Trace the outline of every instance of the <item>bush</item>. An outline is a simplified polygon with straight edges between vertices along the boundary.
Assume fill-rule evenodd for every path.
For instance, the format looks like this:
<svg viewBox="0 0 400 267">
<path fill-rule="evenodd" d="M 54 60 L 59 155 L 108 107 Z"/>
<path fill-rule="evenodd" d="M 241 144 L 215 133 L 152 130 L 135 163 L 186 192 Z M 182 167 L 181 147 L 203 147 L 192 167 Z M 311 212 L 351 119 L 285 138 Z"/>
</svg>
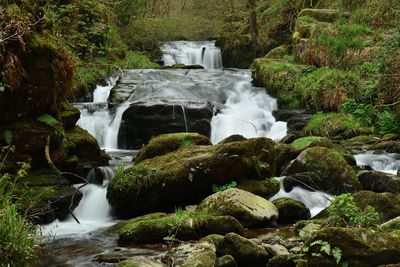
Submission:
<svg viewBox="0 0 400 267">
<path fill-rule="evenodd" d="M 369 104 L 358 104 L 354 99 L 350 98 L 341 106 L 342 110 L 346 113 L 351 114 L 357 117 L 361 122 L 364 126 L 370 126 L 373 124 L 377 111 Z"/>
<path fill-rule="evenodd" d="M 400 133 L 400 126 L 398 118 L 391 112 L 386 110 L 378 115 L 378 119 L 377 124 L 379 125 L 381 134 L 398 133 Z"/>
</svg>

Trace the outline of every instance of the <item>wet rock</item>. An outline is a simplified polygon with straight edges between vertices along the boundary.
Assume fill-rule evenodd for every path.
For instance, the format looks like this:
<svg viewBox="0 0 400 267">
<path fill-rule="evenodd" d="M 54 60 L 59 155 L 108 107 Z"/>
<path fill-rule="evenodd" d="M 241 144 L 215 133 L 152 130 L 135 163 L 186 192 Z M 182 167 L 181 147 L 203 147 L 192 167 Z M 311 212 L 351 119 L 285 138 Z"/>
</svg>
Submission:
<svg viewBox="0 0 400 267">
<path fill-rule="evenodd" d="M 269 255 L 276 256 L 284 255 L 288 255 L 290 254 L 288 250 L 283 246 L 279 244 L 269 245 L 271 244 L 263 244 L 263 246 L 269 254 Z"/>
<path fill-rule="evenodd" d="M 299 155 L 294 154 L 290 146 L 290 145 L 285 144 L 281 143 L 278 143 L 276 146 L 277 156 L 276 160 L 277 164 L 277 175 L 281 175 L 282 172 L 292 160 L 296 158 Z"/>
<path fill-rule="evenodd" d="M 62 109 L 58 116 L 59 120 L 63 123 L 65 129 L 73 129 L 76 123 L 79 119 L 81 114 L 80 113 L 79 109 L 78 109 L 71 104 L 67 102 L 64 102 L 62 105 Z"/>
<path fill-rule="evenodd" d="M 163 264 L 160 260 L 144 257 L 140 256 L 142 257 L 137 257 L 130 259 L 122 261 L 114 265 L 114 267 L 167 267 L 167 265 Z"/>
<path fill-rule="evenodd" d="M 118 135 L 118 146 L 122 148 L 131 149 L 136 149 L 141 148 L 143 144 L 147 144 L 152 137 L 167 133 L 188 132 L 194 132 L 209 137 L 211 129 L 210 122 L 213 115 L 213 107 L 210 102 L 201 100 L 190 100 L 179 102 L 173 100 L 161 99 L 156 101 L 138 102 L 131 104 L 129 108 L 123 113 L 122 119 L 123 123 L 121 123 Z"/>
<path fill-rule="evenodd" d="M 335 194 L 339 194 L 347 192 L 355 192 L 361 189 L 361 185 L 357 178 L 355 173 L 351 167 L 346 161 L 341 153 L 335 150 L 322 147 L 312 147 L 300 153 L 300 155 L 292 162 L 289 165 L 284 171 L 285 174 L 290 175 L 303 172 L 315 172 L 320 176 L 321 180 L 319 184 L 316 184 L 325 192 Z"/>
<path fill-rule="evenodd" d="M 261 227 L 276 226 L 276 220 L 278 216 L 278 210 L 272 203 L 265 199 L 244 190 L 233 188 L 213 194 L 202 201 L 197 208 L 198 211 L 214 215 L 229 215 L 234 217 L 240 221 L 244 227 Z"/>
<path fill-rule="evenodd" d="M 156 137 L 150 141 L 148 145 L 147 145 L 139 151 L 135 159 L 136 164 L 143 160 L 157 156 L 161 156 L 185 146 L 192 145 L 212 145 L 211 141 L 205 136 L 197 133 L 174 133 L 170 134 L 163 134 Z"/>
<path fill-rule="evenodd" d="M 271 182 L 270 178 L 263 180 L 249 180 L 239 181 L 239 186 L 238 184 L 237 188 L 250 192 L 254 194 L 262 197 L 266 199 L 269 199 L 280 191 L 280 186 L 279 182 L 277 183 Z"/>
<path fill-rule="evenodd" d="M 255 266 L 253 267 L 261 266 L 265 266 L 267 262 L 270 257 L 264 248 L 241 236 L 233 233 L 228 233 L 224 238 L 217 248 L 217 254 L 222 256 L 225 255 L 231 255 L 235 260 L 239 266 Z"/>
<path fill-rule="evenodd" d="M 298 173 L 285 177 L 283 181 L 283 186 L 285 190 L 285 191 L 290 192 L 293 188 L 294 186 L 298 186 L 302 187 L 306 189 L 311 189 L 308 187 L 310 187 L 316 190 L 321 190 L 320 186 L 321 182 L 321 178 L 317 173 L 313 172 L 301 172 L 303 173 Z"/>
<path fill-rule="evenodd" d="M 174 260 L 174 266 L 190 267 L 210 266 L 214 266 L 216 258 L 216 249 L 214 245 L 208 242 L 204 241 L 205 242 L 201 242 L 192 244 L 184 244 L 170 250 L 168 253 Z"/>
<path fill-rule="evenodd" d="M 246 138 L 241 135 L 232 135 L 220 141 L 218 144 L 224 144 L 234 142 L 247 140 Z"/>
<path fill-rule="evenodd" d="M 346 228 L 328 227 L 330 228 L 325 228 L 313 234 L 306 242 L 304 246 L 309 248 L 310 244 L 318 240 L 325 241 L 329 243 L 332 249 L 336 247 L 341 249 L 342 255 L 341 262 L 347 262 L 349 266 L 377 266 L 383 264 L 400 263 L 400 238 L 391 234 L 378 232 L 370 229 L 354 228 Z M 337 266 L 336 262 L 333 257 L 322 253 L 322 257 L 312 257 L 310 253 L 319 252 L 320 247 L 317 245 L 310 248 L 304 258 L 308 262 L 300 263 L 297 266 L 327 266 Z"/>
<path fill-rule="evenodd" d="M 289 144 L 296 140 L 296 135 L 292 134 L 288 134 L 278 142 L 285 144 Z"/>
<path fill-rule="evenodd" d="M 298 110 L 293 109 L 289 110 L 277 110 L 273 111 L 273 114 L 277 121 L 284 121 L 288 123 L 287 125 L 289 134 L 293 134 L 298 138 L 303 136 L 305 135 L 301 132 L 313 115 L 308 112 L 308 111 L 300 109 Z"/>
<path fill-rule="evenodd" d="M 372 191 L 380 193 L 383 192 L 390 192 L 396 194 L 400 194 L 400 177 L 396 175 L 386 173 L 377 171 L 360 171 L 357 175 L 358 178 L 363 187 L 363 189 Z"/>
<path fill-rule="evenodd" d="M 224 255 L 224 256 L 217 258 L 215 262 L 214 267 L 236 267 L 238 266 L 234 258 L 230 255 Z"/>
<path fill-rule="evenodd" d="M 311 218 L 311 214 L 310 211 L 302 202 L 298 201 L 288 198 L 279 198 L 271 202 L 277 207 L 279 214 L 277 222 L 280 224 L 292 224 L 297 221 L 300 220 L 306 220 Z"/>
<path fill-rule="evenodd" d="M 295 267 L 296 265 L 297 264 L 293 261 L 297 258 L 290 255 L 280 255 L 274 257 L 269 260 L 266 266 L 269 267 L 277 267 L 275 266 L 284 267 Z"/>
<path fill-rule="evenodd" d="M 94 260 L 95 262 L 104 263 L 118 263 L 127 260 L 127 257 L 122 255 L 112 255 L 103 254 L 95 256 Z"/>
<path fill-rule="evenodd" d="M 187 146 L 171 153 L 142 161 L 124 172 L 114 177 L 107 190 L 107 198 L 118 214 L 125 217 L 134 216 L 156 211 L 172 211 L 178 206 L 183 206 L 199 202 L 212 193 L 212 184 L 221 185 L 244 179 L 259 179 L 265 177 L 271 177 L 275 171 L 275 145 L 272 140 L 265 138 L 256 138 L 243 141 L 211 146 Z M 259 168 L 255 169 L 255 163 Z"/>
<path fill-rule="evenodd" d="M 201 237 L 211 234 L 219 234 L 223 235 L 230 232 L 234 232 L 243 235 L 243 228 L 238 220 L 230 216 L 213 216 L 201 214 L 187 213 L 171 215 L 167 215 L 160 213 L 155 213 L 132 219 L 122 224 L 115 229 L 119 234 L 118 244 L 150 244 L 162 242 L 165 237 L 172 236 L 175 238 L 182 240 L 197 240 Z"/>
</svg>

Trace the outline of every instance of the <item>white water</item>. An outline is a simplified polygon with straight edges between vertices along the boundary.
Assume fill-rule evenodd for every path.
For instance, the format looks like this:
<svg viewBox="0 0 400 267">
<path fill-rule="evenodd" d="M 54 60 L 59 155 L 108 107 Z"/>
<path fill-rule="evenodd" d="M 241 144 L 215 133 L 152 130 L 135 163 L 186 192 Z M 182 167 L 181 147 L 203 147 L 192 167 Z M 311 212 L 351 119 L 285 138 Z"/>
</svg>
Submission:
<svg viewBox="0 0 400 267">
<path fill-rule="evenodd" d="M 378 154 L 374 151 L 368 151 L 354 155 L 358 166 L 369 166 L 374 170 L 393 174 L 397 174 L 397 172 L 400 168 L 400 155 L 395 153 L 386 153 Z"/>
<path fill-rule="evenodd" d="M 75 237 L 82 237 L 88 234 L 93 230 L 104 227 L 108 227 L 118 222 L 111 217 L 111 208 L 106 198 L 107 186 L 111 179 L 113 178 L 114 174 L 113 170 L 109 167 L 101 167 L 107 179 L 103 181 L 103 185 L 99 186 L 100 185 L 88 184 L 79 190 L 84 194 L 78 206 L 73 212 L 80 222 L 80 225 L 75 221 L 71 215 L 64 221 L 56 220 L 50 224 L 43 226 L 42 231 L 43 236 L 53 239 L 57 239 L 66 237 L 70 238 Z M 79 184 L 75 187 L 79 187 L 83 184 Z"/>
<path fill-rule="evenodd" d="M 329 194 L 317 191 L 310 191 L 303 188 L 299 186 L 294 187 L 289 193 L 285 191 L 281 184 L 281 190 L 269 200 L 271 201 L 283 197 L 290 198 L 301 202 L 309 209 L 312 217 L 316 215 L 324 209 L 330 205 L 330 200 L 334 198 Z M 278 179 L 282 184 L 284 177 L 279 177 Z"/>
<path fill-rule="evenodd" d="M 165 65 L 170 66 L 176 64 L 182 64 L 189 65 L 198 64 L 203 66 L 207 69 L 219 69 L 223 67 L 222 62 L 221 52 L 219 48 L 215 47 L 215 42 L 196 42 L 177 41 L 173 42 L 168 42 L 164 43 L 161 47 L 163 54 L 162 59 Z"/>
<path fill-rule="evenodd" d="M 216 143 L 229 136 L 235 134 L 240 134 L 247 138 L 258 137 L 268 137 L 276 141 L 278 141 L 286 135 L 288 125 L 284 122 L 277 122 L 273 116 L 271 111 L 278 109 L 277 101 L 266 93 L 264 89 L 253 87 L 251 83 L 251 77 L 249 76 L 242 81 L 234 85 L 233 90 L 228 94 L 228 98 L 225 104 L 225 108 L 218 114 L 212 118 L 211 125 L 211 142 Z"/>
</svg>

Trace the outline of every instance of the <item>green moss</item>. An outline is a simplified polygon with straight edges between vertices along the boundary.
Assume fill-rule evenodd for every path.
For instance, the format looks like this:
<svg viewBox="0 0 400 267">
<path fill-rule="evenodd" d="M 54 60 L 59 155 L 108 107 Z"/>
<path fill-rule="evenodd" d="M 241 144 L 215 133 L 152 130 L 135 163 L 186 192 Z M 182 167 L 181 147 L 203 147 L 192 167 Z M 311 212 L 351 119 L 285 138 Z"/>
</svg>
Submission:
<svg viewBox="0 0 400 267">
<path fill-rule="evenodd" d="M 333 137 L 339 135 L 344 138 L 349 138 L 358 135 L 367 134 L 371 134 L 375 131 L 373 127 L 364 127 L 359 120 L 352 115 L 348 115 L 341 113 L 316 113 L 311 119 L 303 130 L 307 135 L 313 135 L 320 136 Z"/>
<path fill-rule="evenodd" d="M 311 143 L 315 141 L 325 141 L 329 139 L 325 137 L 310 136 L 302 138 L 298 139 L 297 139 L 292 143 L 291 144 L 292 148 L 296 150 L 304 149 L 305 148 Z"/>
<path fill-rule="evenodd" d="M 308 17 L 306 21 L 311 21 L 316 22 L 314 21 L 325 22 L 332 22 L 339 18 L 345 15 L 338 10 L 318 9 L 303 9 L 298 15 L 298 17 Z"/>
</svg>

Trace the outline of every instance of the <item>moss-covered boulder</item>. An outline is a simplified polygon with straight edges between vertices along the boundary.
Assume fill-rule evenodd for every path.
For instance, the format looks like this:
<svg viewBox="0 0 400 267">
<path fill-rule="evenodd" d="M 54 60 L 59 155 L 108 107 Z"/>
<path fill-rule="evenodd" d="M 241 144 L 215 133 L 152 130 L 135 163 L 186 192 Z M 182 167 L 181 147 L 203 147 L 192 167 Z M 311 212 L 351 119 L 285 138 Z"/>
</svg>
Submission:
<svg viewBox="0 0 400 267">
<path fill-rule="evenodd" d="M 243 141 L 247 139 L 247 138 L 243 137 L 245 136 L 239 135 L 232 135 L 230 136 L 225 138 L 219 142 L 219 144 L 223 144 L 239 141 Z"/>
<path fill-rule="evenodd" d="M 67 102 L 64 102 L 62 106 L 61 112 L 58 115 L 59 120 L 62 122 L 65 129 L 72 129 L 75 125 L 76 123 L 79 119 L 81 114 L 80 113 L 79 109 L 78 109 L 71 104 Z"/>
<path fill-rule="evenodd" d="M 160 213 L 151 214 L 132 219 L 123 223 L 112 230 L 119 233 L 118 244 L 150 244 L 162 242 L 164 238 L 172 236 L 175 238 L 182 240 L 197 240 L 202 237 L 212 234 L 219 234 L 223 235 L 230 232 L 234 232 L 243 235 L 243 228 L 237 219 L 230 216 L 213 216 L 204 214 L 189 212 L 183 212 L 172 215 L 168 215 Z"/>
<path fill-rule="evenodd" d="M 168 267 L 159 260 L 150 258 L 141 256 L 142 257 L 137 257 L 130 259 L 125 260 L 118 263 L 113 266 L 115 267 Z"/>
<path fill-rule="evenodd" d="M 400 200 L 395 194 L 387 192 L 383 193 L 377 193 L 370 191 L 361 191 L 353 195 L 355 203 L 359 207 L 363 210 L 368 206 L 373 207 L 376 211 L 380 213 L 381 217 L 381 223 L 387 221 L 396 217 L 400 216 Z"/>
<path fill-rule="evenodd" d="M 310 189 L 310 187 L 316 190 L 321 190 L 321 185 L 322 183 L 321 178 L 317 173 L 313 172 L 300 172 L 302 173 L 298 173 L 291 175 L 287 176 L 283 179 L 283 183 L 282 183 L 285 190 L 285 191 L 290 192 L 293 188 L 294 186 L 298 186 L 302 187 L 306 189 Z"/>
<path fill-rule="evenodd" d="M 214 267 L 236 267 L 238 266 L 234 258 L 230 255 L 225 255 L 216 259 Z"/>
<path fill-rule="evenodd" d="M 275 256 L 271 258 L 268 262 L 266 266 L 269 267 L 273 267 L 277 266 L 282 267 L 295 267 L 296 265 L 297 264 L 293 261 L 297 258 L 292 255 L 278 255 L 280 256 Z"/>
<path fill-rule="evenodd" d="M 233 188 L 213 194 L 202 201 L 197 208 L 198 211 L 208 213 L 214 215 L 229 215 L 234 217 L 240 221 L 244 227 L 263 227 L 276 226 L 276 222 L 278 215 L 278 210 L 272 203 L 265 199 L 244 190 Z"/>
<path fill-rule="evenodd" d="M 319 187 L 325 192 L 337 194 L 348 192 L 354 192 L 361 189 L 361 185 L 357 178 L 355 173 L 351 167 L 346 161 L 342 154 L 336 150 L 322 147 L 312 147 L 300 153 L 300 154 L 288 167 L 284 172 L 288 175 L 304 172 L 315 172 L 320 176 L 321 180 Z"/>
<path fill-rule="evenodd" d="M 191 267 L 215 266 L 214 265 L 216 258 L 216 249 L 214 244 L 205 241 L 193 244 L 184 244 L 170 250 L 167 255 L 171 256 L 174 260 L 174 265 L 172 266 Z"/>
<path fill-rule="evenodd" d="M 273 49 L 269 52 L 268 53 L 265 57 L 268 58 L 279 59 L 283 59 L 283 57 L 289 53 L 289 46 L 285 45 L 282 45 Z"/>
<path fill-rule="evenodd" d="M 291 148 L 295 151 L 300 153 L 302 151 L 308 148 L 313 147 L 324 147 L 332 149 L 337 147 L 326 137 L 310 136 L 306 137 L 305 137 L 297 139 L 291 143 Z"/>
<path fill-rule="evenodd" d="M 280 183 L 276 179 L 274 180 L 267 178 L 268 179 L 260 180 L 249 180 L 239 181 L 239 186 L 238 184 L 237 188 L 250 192 L 254 194 L 262 197 L 266 199 L 269 199 L 280 191 Z"/>
<path fill-rule="evenodd" d="M 358 178 L 363 187 L 363 189 L 372 191 L 380 193 L 383 192 L 390 192 L 396 194 L 400 194 L 400 177 L 396 175 L 386 173 L 377 171 L 360 171 L 357 175 Z"/>
<path fill-rule="evenodd" d="M 349 266 L 375 266 L 400 262 L 400 238 L 390 234 L 378 232 L 372 230 L 359 228 L 330 228 L 325 228 L 315 233 L 308 239 L 304 245 L 304 247 L 310 247 L 304 258 L 307 261 L 300 263 L 296 266 L 337 266 L 336 262 L 332 256 L 328 256 L 323 252 L 320 251 L 320 245 L 311 246 L 312 243 L 318 240 L 328 242 L 331 248 L 331 252 L 334 248 L 338 248 L 341 250 L 342 254 L 340 262 L 347 262 Z M 312 253 L 321 253 L 322 257 L 318 257 L 312 256 Z"/>
<path fill-rule="evenodd" d="M 217 255 L 223 256 L 224 255 L 231 255 L 235 260 L 239 266 L 255 266 L 253 267 L 261 266 L 265 267 L 267 262 L 270 257 L 264 248 L 249 240 L 241 236 L 234 233 L 227 233 L 224 238 L 217 248 Z"/>
<path fill-rule="evenodd" d="M 173 133 L 171 134 L 163 134 L 151 140 L 150 143 L 140 150 L 137 155 L 135 159 L 135 163 L 139 163 L 139 162 L 149 158 L 152 158 L 156 156 L 160 156 L 176 150 L 182 147 L 192 145 L 212 145 L 211 141 L 205 136 L 197 133 Z"/>
<path fill-rule="evenodd" d="M 302 202 L 298 201 L 288 198 L 279 198 L 272 201 L 272 203 L 277 207 L 279 214 L 277 222 L 281 224 L 292 224 L 299 220 L 306 220 L 311 218 L 311 214 L 310 211 Z"/>
<path fill-rule="evenodd" d="M 156 211 L 171 211 L 176 207 L 197 203 L 212 193 L 212 184 L 221 185 L 244 179 L 260 179 L 273 176 L 275 172 L 275 145 L 272 140 L 265 138 L 256 138 L 243 141 L 211 146 L 186 146 L 178 150 L 162 156 L 144 160 L 122 173 L 117 173 L 108 188 L 107 197 L 111 204 L 119 215 L 126 216 L 133 216 Z"/>
<path fill-rule="evenodd" d="M 79 203 L 83 196 L 81 192 L 77 191 L 73 200 L 72 200 L 75 190 L 66 179 L 62 178 L 58 180 L 56 175 L 51 173 L 46 169 L 35 171 L 22 178 L 19 182 L 18 187 L 19 195 L 21 199 L 21 210 L 28 213 L 28 215 L 37 214 L 33 218 L 35 222 L 44 224 L 52 222 L 55 219 L 64 219 L 70 214 L 68 209 L 72 202 L 72 208 L 73 210 Z"/>
</svg>

